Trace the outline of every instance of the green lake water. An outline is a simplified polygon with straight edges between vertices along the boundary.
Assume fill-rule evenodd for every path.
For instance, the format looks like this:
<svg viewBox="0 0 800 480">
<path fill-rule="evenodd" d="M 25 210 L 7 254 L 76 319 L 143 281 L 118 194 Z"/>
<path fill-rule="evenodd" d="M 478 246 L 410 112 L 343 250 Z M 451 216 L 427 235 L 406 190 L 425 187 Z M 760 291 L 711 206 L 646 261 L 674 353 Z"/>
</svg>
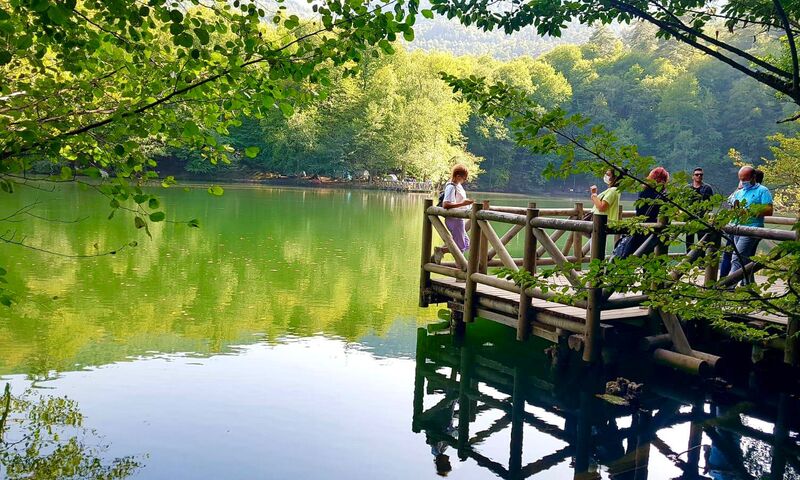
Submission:
<svg viewBox="0 0 800 480">
<path fill-rule="evenodd" d="M 5 227 L 29 244 L 70 255 L 110 251 L 135 240 L 139 245 L 108 256 L 77 260 L 0 244 L 0 259 L 18 303 L 0 312 L 0 381 L 10 383 L 15 393 L 30 389 L 42 395 L 65 395 L 76 401 L 94 435 L 85 441 L 102 446 L 103 459 L 132 456 L 142 464 L 132 478 L 249 478 L 402 479 L 437 478 L 436 458 L 448 453 L 452 479 L 521 477 L 522 467 L 561 450 L 535 478 L 570 478 L 583 459 L 573 424 L 563 405 L 554 407 L 532 393 L 521 414 L 574 433 L 554 437 L 532 419 L 519 429 L 502 418 L 511 398 L 495 386 L 472 379 L 474 389 L 497 400 L 473 400 L 467 418 L 462 376 L 457 368 L 484 356 L 504 375 L 517 370 L 531 389 L 553 384 L 551 400 L 588 411 L 574 385 L 545 369 L 544 345 L 532 342 L 512 358 L 506 354 L 521 347 L 508 340 L 509 331 L 478 323 L 472 346 L 456 345 L 448 335 L 422 335 L 418 328 L 437 322 L 438 307 L 417 307 L 420 226 L 423 196 L 370 191 L 284 189 L 229 185 L 223 197 L 212 197 L 202 188 L 157 190 L 170 220 L 199 219 L 199 230 L 175 223 L 152 224 L 152 239 L 133 227 L 133 218 L 120 214 L 108 221 L 107 199 L 69 184 L 50 192 L 24 190 L 3 199 L 1 216 L 37 200 L 35 216 Z M 636 478 L 629 472 L 649 472 L 649 478 L 676 478 L 686 470 L 664 450 L 649 446 L 647 460 L 622 476 L 608 465 L 627 452 L 604 454 L 600 444 L 589 455 L 593 478 Z M 684 452 L 693 423 L 688 421 L 655 429 L 674 453 Z M 472 433 L 497 425 L 490 435 L 473 442 L 470 453 L 446 442 L 461 435 L 468 416 Z M 741 449 L 768 453 L 749 462 L 762 469 L 770 469 L 769 445 L 741 439 Z M 529 198 L 485 196 L 494 203 L 525 206 Z M 419 412 L 433 407 L 450 419 L 426 423 Z M 712 412 L 712 406 L 677 403 L 672 406 L 679 415 L 698 408 Z M 538 199 L 539 207 L 569 206 L 570 199 Z M 753 428 L 772 432 L 773 426 L 752 416 L 745 423 Z M 631 428 L 639 417 L 622 415 L 613 429 Z M 422 379 L 425 368 L 443 376 L 443 383 Z M 609 424 L 591 427 L 589 437 L 603 437 Z M 633 433 L 619 443 L 631 452 Z"/>
</svg>

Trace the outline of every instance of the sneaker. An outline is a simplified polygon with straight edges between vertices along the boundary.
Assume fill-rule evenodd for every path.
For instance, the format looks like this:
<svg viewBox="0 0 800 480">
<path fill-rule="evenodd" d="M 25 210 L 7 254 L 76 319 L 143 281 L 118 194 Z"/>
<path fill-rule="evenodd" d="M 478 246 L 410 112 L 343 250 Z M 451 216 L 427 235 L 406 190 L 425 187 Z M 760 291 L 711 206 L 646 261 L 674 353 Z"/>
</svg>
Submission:
<svg viewBox="0 0 800 480">
<path fill-rule="evenodd" d="M 443 258 L 444 254 L 444 249 L 441 247 L 434 247 L 434 252 L 431 258 L 432 263 L 439 264 L 440 264 Z"/>
</svg>

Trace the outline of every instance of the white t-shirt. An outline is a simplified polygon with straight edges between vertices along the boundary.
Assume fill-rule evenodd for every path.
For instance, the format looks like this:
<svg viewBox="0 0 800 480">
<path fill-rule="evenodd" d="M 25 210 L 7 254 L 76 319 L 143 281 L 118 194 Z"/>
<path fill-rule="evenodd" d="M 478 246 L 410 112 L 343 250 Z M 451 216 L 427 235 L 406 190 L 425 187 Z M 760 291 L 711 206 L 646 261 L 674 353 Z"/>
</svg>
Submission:
<svg viewBox="0 0 800 480">
<path fill-rule="evenodd" d="M 464 189 L 462 185 L 458 184 L 448 183 L 445 187 L 444 193 L 443 202 L 458 203 L 463 202 L 467 197 Z M 465 206 L 460 208 L 467 208 Z"/>
</svg>

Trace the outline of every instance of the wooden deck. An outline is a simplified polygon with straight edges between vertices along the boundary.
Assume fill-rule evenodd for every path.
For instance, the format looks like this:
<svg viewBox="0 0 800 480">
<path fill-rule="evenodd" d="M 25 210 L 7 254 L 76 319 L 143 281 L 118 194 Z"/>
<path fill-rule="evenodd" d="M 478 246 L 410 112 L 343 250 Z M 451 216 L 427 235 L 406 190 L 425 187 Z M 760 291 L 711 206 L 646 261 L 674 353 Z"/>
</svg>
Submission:
<svg viewBox="0 0 800 480">
<path fill-rule="evenodd" d="M 445 302 L 452 312 L 451 324 L 455 331 L 465 332 L 467 324 L 479 317 L 515 328 L 518 341 L 533 335 L 559 343 L 566 339 L 569 347 L 582 352 L 583 360 L 592 363 L 601 361 L 601 351 L 620 333 L 628 349 L 637 343 L 644 346 L 656 361 L 695 373 L 706 371 L 718 364 L 719 357 L 693 349 L 680 319 L 673 313 L 643 306 L 649 297 L 641 292 L 609 293 L 601 287 L 588 284 L 581 271 L 585 263 L 609 260 L 609 247 L 613 242 L 605 216 L 595 215 L 592 221 L 583 220 L 583 206 L 579 203 L 572 209 L 548 209 L 504 207 L 489 208 L 488 202 L 473 205 L 471 212 L 434 207 L 428 199 L 423 214 L 423 230 L 420 270 L 420 306 Z M 800 327 L 800 320 L 764 312 L 751 315 L 739 315 L 732 307 L 726 318 L 758 328 L 777 327 L 783 338 L 770 337 L 770 341 L 757 341 L 757 347 L 785 349 L 786 363 L 800 363 L 800 348 L 795 333 Z M 716 266 L 707 265 L 695 273 L 687 273 L 675 267 L 669 274 L 673 279 L 724 290 L 741 281 L 746 273 L 760 268 L 752 262 L 744 268 L 719 280 Z M 544 277 L 560 294 L 546 288 L 522 288 L 509 279 L 496 277 L 489 272 L 493 266 L 513 271 L 524 270 L 537 276 L 537 268 L 561 267 L 561 275 Z M 460 250 L 443 222 L 442 217 L 468 218 L 471 223 L 468 259 Z M 741 227 L 725 227 L 726 233 L 781 241 L 797 239 L 797 232 L 778 229 Z M 634 255 L 645 255 L 651 247 L 661 254 L 667 254 L 666 246 L 657 233 L 666 223 L 647 225 L 654 230 Z M 453 256 L 454 262 L 433 262 L 431 253 L 434 230 Z M 691 264 L 701 258 L 702 250 L 694 249 L 686 253 L 669 253 L 677 265 Z M 514 258 L 506 245 L 518 234 L 524 238 L 523 258 Z M 570 291 L 582 293 L 580 300 L 559 303 Z M 776 283 L 769 289 L 776 297 L 787 291 L 784 285 Z M 781 226 L 796 221 L 788 218 L 771 220 Z M 698 242 L 714 250 L 714 242 Z M 763 277 L 756 277 L 758 283 L 768 281 Z"/>
</svg>

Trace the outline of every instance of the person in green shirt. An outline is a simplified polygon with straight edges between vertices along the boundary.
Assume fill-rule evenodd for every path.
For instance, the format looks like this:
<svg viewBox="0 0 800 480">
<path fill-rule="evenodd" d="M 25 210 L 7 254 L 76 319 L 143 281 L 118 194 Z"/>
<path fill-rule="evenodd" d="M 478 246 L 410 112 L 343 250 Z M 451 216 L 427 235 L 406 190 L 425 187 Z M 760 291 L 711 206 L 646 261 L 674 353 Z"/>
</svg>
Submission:
<svg viewBox="0 0 800 480">
<path fill-rule="evenodd" d="M 598 215 L 607 215 L 609 222 L 619 221 L 620 192 L 616 186 L 619 179 L 617 172 L 613 169 L 609 169 L 605 173 L 603 180 L 607 184 L 608 188 L 598 195 L 598 188 L 595 184 L 590 187 L 591 196 L 591 200 L 594 206 L 592 209 L 593 214 Z"/>
</svg>

